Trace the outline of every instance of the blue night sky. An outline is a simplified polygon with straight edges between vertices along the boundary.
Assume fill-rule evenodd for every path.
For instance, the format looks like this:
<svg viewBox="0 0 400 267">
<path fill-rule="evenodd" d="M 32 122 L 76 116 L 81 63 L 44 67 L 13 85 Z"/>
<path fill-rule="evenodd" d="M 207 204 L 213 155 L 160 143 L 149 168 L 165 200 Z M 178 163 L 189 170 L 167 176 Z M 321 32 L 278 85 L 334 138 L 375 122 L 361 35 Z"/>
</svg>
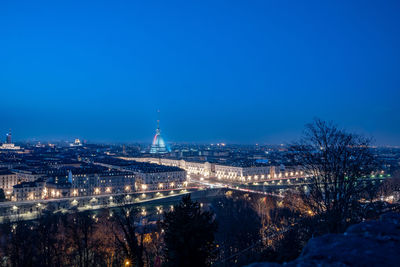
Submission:
<svg viewBox="0 0 400 267">
<path fill-rule="evenodd" d="M 196 1 L 27 1 L 1 0 L 0 6 L 0 134 L 12 128 L 15 140 L 83 138 L 90 141 L 151 142 L 156 127 L 157 109 L 161 109 L 161 128 L 168 140 L 180 142 L 285 143 L 299 137 L 305 124 L 317 117 L 335 122 L 339 125 L 353 131 L 374 137 L 377 144 L 400 145 L 400 1 Z"/>
</svg>

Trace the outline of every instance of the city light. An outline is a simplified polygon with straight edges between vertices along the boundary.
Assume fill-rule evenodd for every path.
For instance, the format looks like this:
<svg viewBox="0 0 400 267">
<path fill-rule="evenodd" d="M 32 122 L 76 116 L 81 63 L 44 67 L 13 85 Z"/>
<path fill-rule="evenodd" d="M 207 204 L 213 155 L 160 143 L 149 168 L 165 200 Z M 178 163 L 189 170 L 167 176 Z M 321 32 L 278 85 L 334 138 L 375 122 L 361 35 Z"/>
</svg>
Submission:
<svg viewBox="0 0 400 267">
<path fill-rule="evenodd" d="M 292 1 L 295 3 L 260 1 L 253 3 L 241 1 L 206 4 L 171 2 L 159 6 L 140 1 L 125 1 L 116 5 L 105 0 L 99 5 L 68 3 L 31 3 L 25 6 L 10 0 L 1 11 L 1 65 L 0 190 L 0 266 L 66 266 L 85 265 L 108 266 L 252 266 L 261 261 L 286 265 L 380 265 L 384 266 L 399 265 L 392 236 L 399 220 L 400 131 L 399 123 L 400 1 L 357 3 Z"/>
</svg>

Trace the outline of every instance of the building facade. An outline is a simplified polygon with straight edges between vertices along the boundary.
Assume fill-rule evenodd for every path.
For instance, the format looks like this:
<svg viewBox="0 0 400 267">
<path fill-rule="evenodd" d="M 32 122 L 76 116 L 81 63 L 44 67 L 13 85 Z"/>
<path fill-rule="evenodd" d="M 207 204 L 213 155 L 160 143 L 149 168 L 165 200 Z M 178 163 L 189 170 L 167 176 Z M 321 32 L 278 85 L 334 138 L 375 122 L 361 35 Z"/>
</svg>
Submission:
<svg viewBox="0 0 400 267">
<path fill-rule="evenodd" d="M 37 200 L 46 198 L 46 196 L 47 192 L 45 186 L 46 183 L 42 180 L 38 181 L 32 182 L 23 182 L 19 184 L 13 186 L 13 191 L 11 200 L 16 201 Z"/>
<path fill-rule="evenodd" d="M 187 186 L 186 179 L 186 172 L 182 170 L 177 171 L 163 172 L 140 172 L 136 173 L 136 190 L 139 191 L 153 190 L 170 189 L 177 189 L 182 188 Z"/>
<path fill-rule="evenodd" d="M 3 189 L 6 196 L 7 197 L 11 196 L 13 190 L 13 186 L 17 184 L 18 184 L 18 179 L 17 174 L 8 169 L 0 169 L 0 188 Z"/>
<path fill-rule="evenodd" d="M 121 159 L 128 160 L 133 160 L 139 162 L 145 162 L 154 163 L 167 166 L 176 166 L 186 170 L 188 175 L 192 174 L 200 176 L 202 178 L 215 178 L 219 180 L 223 180 L 235 182 L 249 182 L 272 179 L 304 177 L 304 174 L 300 166 L 293 166 L 289 167 L 281 166 L 269 166 L 262 164 L 249 164 L 243 163 L 221 164 L 211 163 L 206 161 L 204 162 L 200 162 L 186 161 L 182 159 L 152 158 L 133 158 L 121 157 Z"/>
</svg>

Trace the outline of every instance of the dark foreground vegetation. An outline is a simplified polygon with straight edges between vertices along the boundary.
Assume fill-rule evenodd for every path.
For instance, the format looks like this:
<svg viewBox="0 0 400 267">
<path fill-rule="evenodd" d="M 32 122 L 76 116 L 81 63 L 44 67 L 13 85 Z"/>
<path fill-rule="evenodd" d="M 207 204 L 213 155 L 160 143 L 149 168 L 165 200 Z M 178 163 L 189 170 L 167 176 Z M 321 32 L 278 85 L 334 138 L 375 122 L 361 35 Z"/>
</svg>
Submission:
<svg viewBox="0 0 400 267">
<path fill-rule="evenodd" d="M 260 262 L 247 265 L 249 267 L 276 267 L 283 266 L 287 267 L 304 266 L 384 266 L 388 267 L 391 266 L 395 267 L 399 266 L 400 258 L 400 213 L 389 212 L 380 216 L 379 220 L 370 220 L 350 226 L 344 233 L 336 234 L 327 234 L 317 237 L 311 239 L 303 249 L 302 253 L 296 260 L 280 264 L 268 262 Z"/>
<path fill-rule="evenodd" d="M 304 139 L 292 146 L 291 153 L 295 162 L 301 163 L 307 173 L 311 174 L 313 183 L 302 190 L 287 191 L 283 197 L 268 197 L 229 191 L 222 197 L 204 206 L 191 200 L 190 195 L 186 196 L 157 222 L 147 222 L 136 206 L 127 206 L 117 210 L 105 210 L 96 213 L 88 212 L 79 212 L 72 214 L 45 213 L 37 220 L 5 223 L 1 226 L 0 247 L 1 265 L 6 266 L 77 266 L 81 267 L 100 266 L 240 266 L 259 261 L 286 262 L 297 258 L 305 245 L 311 238 L 328 233 L 343 233 L 349 225 L 371 219 L 376 219 L 383 213 L 390 211 L 399 212 L 398 201 L 400 178 L 396 173 L 381 183 L 368 178 L 376 169 L 375 161 L 369 149 L 369 141 L 356 135 L 350 134 L 322 121 L 318 121 L 308 126 Z"/>
<path fill-rule="evenodd" d="M 38 220 L 4 223 L 1 227 L 1 257 L 3 266 L 162 266 L 240 266 L 258 261 L 285 262 L 295 259 L 310 238 L 328 233 L 329 229 L 323 222 L 327 217 L 312 213 L 300 194 L 289 193 L 283 200 L 228 191 L 225 196 L 204 207 L 187 196 L 170 211 L 165 213 L 162 221 L 147 224 L 142 221 L 140 211 L 134 206 L 122 208 L 116 211 L 104 210 L 100 213 L 84 212 L 69 214 L 44 213 Z M 353 221 L 378 218 L 380 214 L 389 210 L 399 211 L 397 205 L 376 201 L 365 206 L 361 205 L 356 218 L 352 218 Z M 399 178 L 392 178 L 384 182 L 381 187 L 390 188 L 399 183 Z"/>
</svg>

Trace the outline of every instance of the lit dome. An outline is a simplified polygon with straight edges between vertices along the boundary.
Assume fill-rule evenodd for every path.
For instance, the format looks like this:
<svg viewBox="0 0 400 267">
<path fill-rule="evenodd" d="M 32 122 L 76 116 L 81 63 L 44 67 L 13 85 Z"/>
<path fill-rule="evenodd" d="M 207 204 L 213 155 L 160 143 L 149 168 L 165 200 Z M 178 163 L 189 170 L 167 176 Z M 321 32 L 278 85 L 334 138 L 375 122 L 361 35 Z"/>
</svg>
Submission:
<svg viewBox="0 0 400 267">
<path fill-rule="evenodd" d="M 155 136 L 154 136 L 150 151 L 151 154 L 163 154 L 168 153 L 171 151 L 169 147 L 166 143 L 161 135 L 161 132 L 159 126 L 159 120 L 156 122 L 158 123 L 158 127 L 157 127 Z"/>
</svg>

